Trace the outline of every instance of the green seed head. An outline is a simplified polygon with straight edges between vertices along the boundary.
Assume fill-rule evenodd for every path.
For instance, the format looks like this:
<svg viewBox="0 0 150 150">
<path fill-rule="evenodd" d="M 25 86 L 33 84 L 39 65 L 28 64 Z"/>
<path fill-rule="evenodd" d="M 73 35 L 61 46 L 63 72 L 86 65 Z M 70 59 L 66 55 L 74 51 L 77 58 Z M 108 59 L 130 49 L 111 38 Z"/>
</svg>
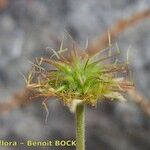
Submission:
<svg viewBox="0 0 150 150">
<path fill-rule="evenodd" d="M 103 63 L 113 57 L 109 55 L 109 56 L 97 60 L 95 56 L 89 56 L 85 52 L 85 55 L 83 56 L 78 55 L 77 52 L 70 52 L 70 56 L 69 60 L 63 57 L 58 50 L 57 55 L 57 59 L 48 59 L 42 58 L 38 59 L 37 64 L 32 68 L 34 68 L 32 72 L 29 76 L 33 78 L 31 81 L 29 78 L 28 86 L 34 90 L 38 91 L 40 96 L 50 97 L 51 96 L 55 96 L 62 100 L 73 112 L 75 109 L 77 104 L 80 103 L 88 104 L 94 106 L 95 106 L 98 100 L 107 99 L 114 99 L 125 100 L 121 93 L 126 92 L 130 88 L 132 88 L 133 84 L 124 78 L 119 77 L 120 73 L 127 73 L 128 69 L 127 63 Z M 43 62 L 47 64 L 54 68 L 50 70 L 42 67 Z"/>
</svg>

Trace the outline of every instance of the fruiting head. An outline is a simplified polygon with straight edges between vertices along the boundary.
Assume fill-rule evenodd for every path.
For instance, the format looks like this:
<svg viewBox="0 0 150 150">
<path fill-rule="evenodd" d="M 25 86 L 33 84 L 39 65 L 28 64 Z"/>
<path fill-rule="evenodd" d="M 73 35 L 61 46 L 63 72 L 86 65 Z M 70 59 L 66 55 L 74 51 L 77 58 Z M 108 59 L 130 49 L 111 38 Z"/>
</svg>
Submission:
<svg viewBox="0 0 150 150">
<path fill-rule="evenodd" d="M 125 100 L 121 94 L 130 88 L 132 88 L 133 84 L 125 79 L 118 76 L 118 74 L 123 73 L 127 73 L 128 69 L 127 63 L 103 63 L 107 60 L 113 56 L 107 56 L 100 59 L 96 59 L 96 56 L 89 56 L 85 52 L 85 56 L 80 56 L 76 51 L 70 52 L 70 58 L 68 59 L 62 56 L 58 50 L 57 55 L 57 59 L 49 59 L 41 58 L 37 60 L 38 64 L 34 65 L 34 69 L 32 72 L 32 76 L 34 73 L 34 81 L 32 80 L 28 83 L 28 87 L 30 87 L 35 90 L 39 92 L 39 95 L 47 97 L 54 96 L 58 97 L 61 100 L 73 111 L 75 110 L 77 104 L 80 103 L 88 104 L 94 106 L 95 106 L 98 100 L 106 99 L 114 99 Z M 49 65 L 54 68 L 49 70 L 42 67 L 43 62 Z M 30 75 L 31 77 L 31 72 Z"/>
</svg>

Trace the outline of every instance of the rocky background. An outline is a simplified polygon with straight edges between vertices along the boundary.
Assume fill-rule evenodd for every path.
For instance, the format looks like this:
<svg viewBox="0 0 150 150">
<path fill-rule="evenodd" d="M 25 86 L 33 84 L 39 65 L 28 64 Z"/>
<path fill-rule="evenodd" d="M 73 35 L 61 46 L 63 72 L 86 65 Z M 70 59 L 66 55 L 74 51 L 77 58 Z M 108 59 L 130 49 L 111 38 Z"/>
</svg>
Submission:
<svg viewBox="0 0 150 150">
<path fill-rule="evenodd" d="M 48 47 L 59 48 L 59 42 L 67 30 L 77 42 L 83 47 L 87 38 L 91 41 L 92 40 L 101 34 L 118 20 L 123 18 L 127 18 L 136 13 L 144 10 L 150 7 L 150 0 L 106 0 L 102 1 L 98 0 L 21 0 L 0 0 L 0 102 L 2 103 L 8 101 L 14 93 L 21 91 L 25 86 L 24 81 L 19 72 L 27 74 L 31 67 L 29 60 L 33 60 L 35 56 L 47 56 L 51 54 L 46 50 Z M 87 122 L 86 129 L 86 138 L 87 150 L 150 150 L 150 120 L 136 104 L 131 101 L 123 104 L 110 102 L 98 104 L 97 109 L 91 108 L 87 108 L 86 113 L 86 118 Z M 54 100 L 49 102 L 49 108 L 50 114 L 48 124 L 45 124 L 45 111 L 41 103 L 42 102 L 35 102 L 22 108 L 15 109 L 11 111 L 0 115 L 0 139 L 24 141 L 28 139 L 39 140 L 45 140 L 49 139 L 53 140 L 58 139 L 75 139 L 74 115 L 69 112 L 68 108 L 64 107 L 59 101 Z M 132 51 L 131 62 L 133 68 L 134 78 L 137 89 L 143 93 L 146 97 L 150 99 L 150 25 L 150 19 L 142 21 L 119 35 L 117 42 L 122 52 L 122 57 L 125 57 L 128 47 L 131 46 Z M 76 148 L 49 147 L 51 148 L 34 148 L 43 150 L 52 149 L 68 149 L 72 150 Z M 10 150 L 26 150 L 30 148 L 22 146 L 14 148 L 3 148 Z M 4 150 L 1 146 L 0 150 Z"/>
</svg>

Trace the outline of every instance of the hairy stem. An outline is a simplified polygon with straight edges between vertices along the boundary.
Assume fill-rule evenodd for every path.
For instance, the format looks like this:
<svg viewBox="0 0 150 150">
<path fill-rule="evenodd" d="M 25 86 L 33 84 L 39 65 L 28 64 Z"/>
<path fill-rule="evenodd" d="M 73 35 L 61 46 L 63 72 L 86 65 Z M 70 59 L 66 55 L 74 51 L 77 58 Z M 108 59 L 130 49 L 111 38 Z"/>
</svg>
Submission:
<svg viewBox="0 0 150 150">
<path fill-rule="evenodd" d="M 85 150 L 85 106 L 83 104 L 79 104 L 78 106 L 77 104 L 76 113 L 76 150 Z"/>
</svg>

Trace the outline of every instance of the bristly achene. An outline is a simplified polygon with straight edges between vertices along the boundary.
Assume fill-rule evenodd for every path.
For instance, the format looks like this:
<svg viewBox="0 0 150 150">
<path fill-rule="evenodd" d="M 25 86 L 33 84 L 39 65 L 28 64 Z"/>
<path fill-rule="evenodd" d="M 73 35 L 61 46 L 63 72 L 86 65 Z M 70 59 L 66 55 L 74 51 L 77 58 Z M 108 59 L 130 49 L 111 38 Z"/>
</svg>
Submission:
<svg viewBox="0 0 150 150">
<path fill-rule="evenodd" d="M 28 77 L 27 86 L 34 90 L 38 91 L 40 97 L 41 96 L 47 97 L 56 96 L 65 103 L 69 107 L 71 111 L 75 111 L 75 106 L 79 103 L 87 104 L 95 106 L 98 100 L 101 100 L 106 98 L 111 100 L 116 99 L 121 100 L 125 100 L 122 94 L 127 90 L 133 87 L 132 83 L 123 77 L 119 77 L 120 73 L 128 73 L 128 63 L 115 63 L 117 62 L 112 63 L 104 62 L 112 57 L 112 55 L 107 56 L 97 60 L 96 56 L 88 56 L 85 51 L 85 56 L 80 56 L 75 50 L 70 52 L 70 58 L 69 60 L 64 57 L 63 56 L 62 52 L 67 50 L 62 48 L 58 51 L 53 51 L 56 57 L 54 60 L 52 57 L 50 59 L 40 58 L 36 60 L 37 63 L 33 65 L 33 69 L 30 73 Z M 54 68 L 49 70 L 47 68 L 42 67 L 43 62 L 49 65 Z"/>
</svg>

